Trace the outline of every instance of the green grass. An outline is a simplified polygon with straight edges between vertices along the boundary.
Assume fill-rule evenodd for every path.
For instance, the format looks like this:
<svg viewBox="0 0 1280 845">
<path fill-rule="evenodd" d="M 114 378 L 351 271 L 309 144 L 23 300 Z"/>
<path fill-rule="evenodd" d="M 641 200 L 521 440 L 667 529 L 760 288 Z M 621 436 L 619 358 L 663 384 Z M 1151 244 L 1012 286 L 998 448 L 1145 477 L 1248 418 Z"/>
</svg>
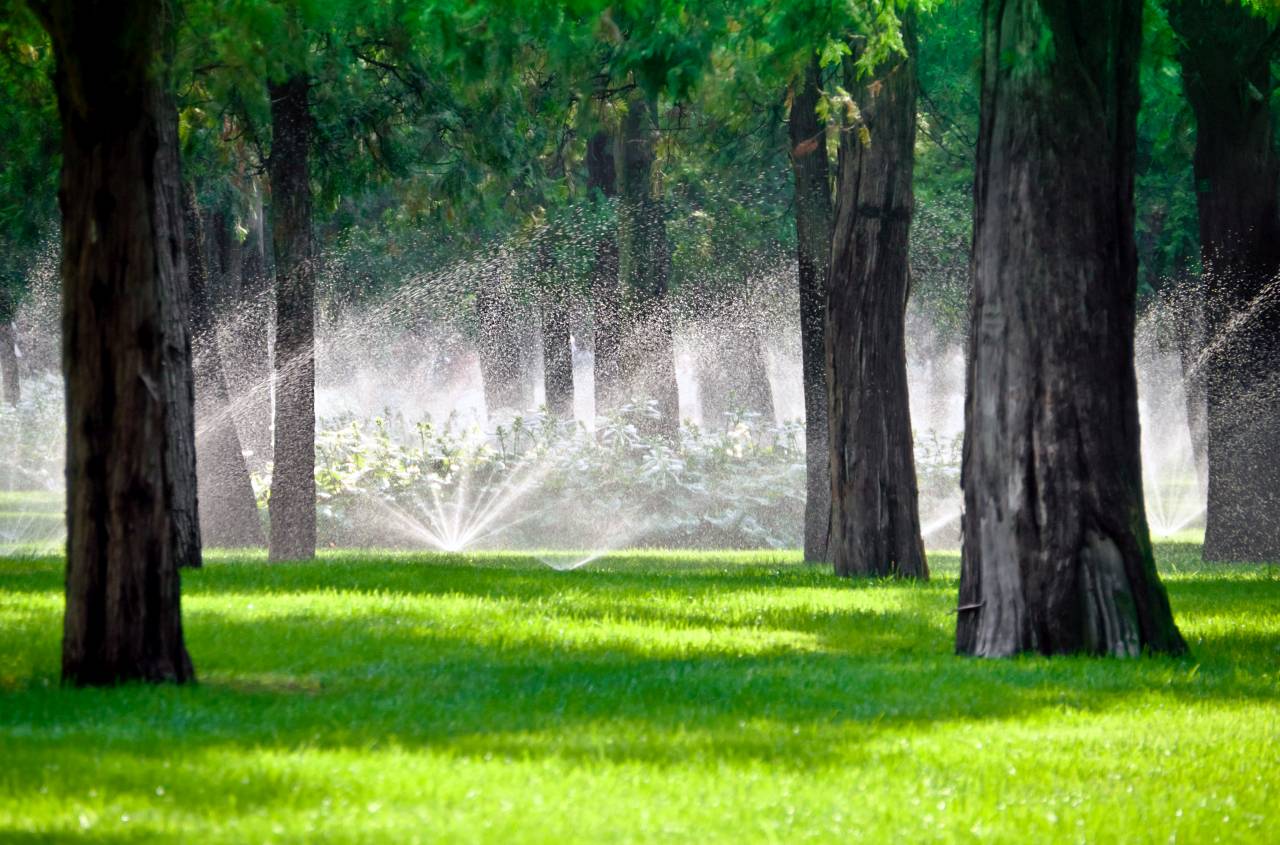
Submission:
<svg viewBox="0 0 1280 845">
<path fill-rule="evenodd" d="M 608 558 L 577 572 L 553 572 L 531 558 L 332 554 L 315 563 L 271 566 L 259 560 L 215 558 L 205 570 L 184 574 L 185 630 L 201 683 L 189 688 L 61 689 L 58 680 L 62 563 L 54 559 L 0 560 L 0 840 L 95 839 L 102 841 L 678 842 L 930 841 L 1275 842 L 1280 823 L 1280 573 L 1269 567 L 1204 568 L 1191 544 L 1159 547 L 1173 606 L 1194 653 L 1185 658 L 972 660 L 952 656 L 956 559 L 934 555 L 939 576 L 931 584 L 847 583 L 773 554 L 640 554 Z"/>
</svg>

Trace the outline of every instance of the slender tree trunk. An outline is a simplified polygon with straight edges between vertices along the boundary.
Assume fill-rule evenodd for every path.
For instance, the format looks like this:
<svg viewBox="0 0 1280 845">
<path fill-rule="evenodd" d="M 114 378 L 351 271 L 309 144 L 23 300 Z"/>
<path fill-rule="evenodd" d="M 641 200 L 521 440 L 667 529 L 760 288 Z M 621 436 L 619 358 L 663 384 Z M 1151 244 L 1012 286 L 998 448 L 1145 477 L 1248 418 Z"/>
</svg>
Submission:
<svg viewBox="0 0 1280 845">
<path fill-rule="evenodd" d="M 757 414 L 765 424 L 773 424 L 776 416 L 762 340 L 757 327 L 748 320 L 741 321 L 712 317 L 705 324 L 705 335 L 698 357 L 698 382 L 704 429 L 724 429 L 731 413 L 744 412 Z"/>
<path fill-rule="evenodd" d="M 242 446 L 248 454 L 247 461 L 251 469 L 262 471 L 271 463 L 272 452 L 271 351 L 271 326 L 274 316 L 274 290 L 267 266 L 263 206 L 256 190 L 244 223 L 247 233 L 242 243 L 232 237 L 229 219 L 225 230 L 228 250 L 225 267 L 227 273 L 226 290 L 233 305 L 233 317 L 227 328 L 232 343 L 223 348 L 224 371 L 230 396 L 236 404 L 236 419 L 241 422 Z"/>
<path fill-rule="evenodd" d="M 573 362 L 569 307 L 562 293 L 549 293 L 542 305 L 542 337 L 544 368 L 544 384 L 546 403 L 549 414 L 557 420 L 572 421 L 574 416 Z"/>
<path fill-rule="evenodd" d="M 1136 655 L 1146 651 L 1179 652 L 1185 649 L 1155 567 L 1143 502 L 1134 349 L 1136 281 L 1133 186 L 1142 0 L 1095 4 L 1040 0 L 988 0 L 984 3 L 981 113 L 975 188 L 974 282 L 968 362 L 963 481 L 965 503 L 957 652 L 992 657 L 1025 652 Z"/>
<path fill-rule="evenodd" d="M 793 90 L 790 117 L 791 158 L 795 187 L 795 219 L 796 225 L 806 452 L 806 498 L 804 540 L 804 560 L 811 562 L 829 562 L 828 546 L 831 521 L 831 448 L 829 444 L 825 333 L 832 221 L 832 209 L 825 127 L 818 119 L 816 109 L 821 96 L 821 72 L 816 55 L 807 66 L 803 80 Z"/>
<path fill-rule="evenodd" d="M 521 307 L 505 288 L 504 279 L 492 277 L 483 281 L 476 293 L 476 306 L 480 329 L 478 347 L 487 413 L 492 416 L 502 411 L 526 411 L 533 403 L 532 385 L 528 378 L 526 340 L 522 334 L 526 315 Z"/>
<path fill-rule="evenodd" d="M 600 418 L 615 411 L 624 402 L 621 384 L 621 335 L 622 331 L 621 300 L 618 275 L 618 247 L 615 228 L 605 230 L 597 245 L 592 276 L 592 313 L 594 356 L 593 363 L 595 414 Z M 587 186 L 589 191 L 597 191 L 606 202 L 617 196 L 617 183 L 613 139 L 608 132 L 599 131 L 588 141 L 587 158 Z"/>
<path fill-rule="evenodd" d="M 226 383 L 213 311 L 207 264 L 204 251 L 204 233 L 193 185 L 187 184 L 183 198 L 185 249 L 188 263 L 192 308 L 193 365 L 195 380 L 200 521 L 203 544 L 233 548 L 256 547 L 264 544 L 255 497 L 236 427 Z"/>
<path fill-rule="evenodd" d="M 272 231 L 276 264 L 276 340 L 274 360 L 275 410 L 273 479 L 269 507 L 271 528 L 269 558 L 274 561 L 314 558 L 316 539 L 315 434 L 315 371 L 314 348 L 315 291 L 309 160 L 311 121 L 307 78 L 300 75 L 270 86 L 273 137 L 269 168 L 272 203 Z"/>
<path fill-rule="evenodd" d="M 174 462 L 195 447 L 190 440 L 179 448 L 172 440 L 192 433 L 172 418 L 192 410 L 173 385 L 190 380 L 189 342 L 185 330 L 181 220 L 174 109 L 161 61 L 173 10 L 161 0 L 112 3 L 53 0 L 36 8 L 51 36 L 57 60 L 55 83 L 62 120 L 62 209 L 63 357 L 67 394 L 67 574 L 62 663 L 63 681 L 81 686 L 135 680 L 184 682 L 195 678 L 182 633 L 178 565 L 183 562 L 177 513 L 195 502 L 194 466 Z"/>
<path fill-rule="evenodd" d="M 18 362 L 16 330 L 12 319 L 7 319 L 0 320 L 0 371 L 3 377 L 3 384 L 0 390 L 4 401 L 14 407 L 18 406 L 21 396 Z"/>
<path fill-rule="evenodd" d="M 1204 552 L 1205 560 L 1280 560 L 1280 431 L 1280 281 L 1280 163 L 1275 152 L 1271 100 L 1275 85 L 1270 64 L 1276 52 L 1276 28 L 1240 4 L 1210 0 L 1171 0 L 1169 18 L 1179 37 L 1184 87 L 1198 122 L 1194 162 L 1204 278 L 1205 343 L 1192 370 L 1203 380 L 1207 409 L 1208 451 L 1208 506 Z"/>
<path fill-rule="evenodd" d="M 905 323 L 908 288 L 909 235 L 913 209 L 912 181 L 916 114 L 916 86 L 910 18 L 903 20 L 908 56 L 894 58 L 876 70 L 875 79 L 856 79 L 851 61 L 846 70 L 846 87 L 855 92 L 864 125 L 842 135 L 832 245 L 826 335 L 832 486 L 830 553 L 837 574 L 928 578 L 928 571 L 921 537 L 906 368 Z"/>
<path fill-rule="evenodd" d="M 616 158 L 620 203 L 618 212 L 619 286 L 623 300 L 625 325 L 621 360 L 624 385 L 636 398 L 655 402 L 659 416 L 655 419 L 642 415 L 635 422 L 643 429 L 675 440 L 679 427 L 679 401 L 675 367 L 672 320 L 667 296 L 670 256 L 661 199 L 654 190 L 652 172 L 656 151 L 656 102 L 642 96 L 632 97 L 621 123 Z"/>
</svg>

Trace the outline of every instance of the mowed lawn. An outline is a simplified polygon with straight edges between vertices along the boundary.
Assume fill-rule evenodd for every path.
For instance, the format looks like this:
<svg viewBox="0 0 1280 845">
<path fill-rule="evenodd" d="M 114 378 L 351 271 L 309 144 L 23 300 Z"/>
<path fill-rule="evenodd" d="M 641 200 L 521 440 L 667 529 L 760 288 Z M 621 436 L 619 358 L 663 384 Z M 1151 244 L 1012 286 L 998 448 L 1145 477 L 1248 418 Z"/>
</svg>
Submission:
<svg viewBox="0 0 1280 845">
<path fill-rule="evenodd" d="M 1280 842 L 1280 571 L 1267 567 L 1203 567 L 1193 544 L 1161 546 L 1161 565 L 1191 656 L 1124 661 L 1070 658 L 981 661 L 952 656 L 957 559 L 935 554 L 932 584 L 849 583 L 776 554 L 637 554 L 605 558 L 579 571 L 557 572 L 530 557 L 329 554 L 316 563 L 281 565 L 214 555 L 205 570 L 183 574 L 187 639 L 201 682 L 188 688 L 61 689 L 58 682 L 62 565 L 58 559 L 0 560 L 0 840 L 251 842 L 928 842 L 933 841 Z"/>
</svg>

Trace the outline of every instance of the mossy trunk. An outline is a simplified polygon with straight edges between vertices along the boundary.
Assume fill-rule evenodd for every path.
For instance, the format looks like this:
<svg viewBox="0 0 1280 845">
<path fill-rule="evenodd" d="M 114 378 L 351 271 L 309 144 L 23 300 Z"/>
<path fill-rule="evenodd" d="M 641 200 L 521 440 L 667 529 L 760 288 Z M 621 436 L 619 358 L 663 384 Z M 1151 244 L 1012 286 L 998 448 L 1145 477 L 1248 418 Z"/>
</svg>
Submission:
<svg viewBox="0 0 1280 845">
<path fill-rule="evenodd" d="M 975 185 L 974 282 L 968 357 L 965 440 L 962 473 L 964 500 L 962 565 L 957 630 L 957 652 L 994 658 L 1029 651 L 1051 654 L 1077 652 L 1129 656 L 1151 651 L 1178 653 L 1185 649 L 1154 564 L 1143 499 L 1134 350 L 1136 279 L 1133 192 L 1142 2 L 1074 3 L 1045 0 L 986 0 L 983 10 L 981 112 Z"/>
</svg>

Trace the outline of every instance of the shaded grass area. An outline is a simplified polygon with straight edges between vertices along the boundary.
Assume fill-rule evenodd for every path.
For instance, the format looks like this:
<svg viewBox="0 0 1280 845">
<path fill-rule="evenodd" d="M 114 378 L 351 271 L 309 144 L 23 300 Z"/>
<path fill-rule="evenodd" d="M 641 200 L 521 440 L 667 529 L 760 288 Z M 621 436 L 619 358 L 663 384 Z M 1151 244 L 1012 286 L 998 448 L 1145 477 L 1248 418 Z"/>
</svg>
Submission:
<svg viewBox="0 0 1280 845">
<path fill-rule="evenodd" d="M 1280 821 L 1280 572 L 1270 567 L 1204 568 L 1192 543 L 1158 548 L 1175 612 L 1194 652 L 1187 658 L 1120 661 L 1030 658 L 988 663 L 952 656 L 957 560 L 934 554 L 931 584 L 847 583 L 777 553 L 639 553 L 606 557 L 579 571 L 553 572 L 535 555 L 331 554 L 309 564 L 268 565 L 260 559 L 212 555 L 206 570 L 184 573 L 184 615 L 199 686 L 66 691 L 57 685 L 62 563 L 53 558 L 0 562 L 0 840 L 85 836 L 101 840 L 493 842 L 969 840 L 1272 841 Z"/>
</svg>

